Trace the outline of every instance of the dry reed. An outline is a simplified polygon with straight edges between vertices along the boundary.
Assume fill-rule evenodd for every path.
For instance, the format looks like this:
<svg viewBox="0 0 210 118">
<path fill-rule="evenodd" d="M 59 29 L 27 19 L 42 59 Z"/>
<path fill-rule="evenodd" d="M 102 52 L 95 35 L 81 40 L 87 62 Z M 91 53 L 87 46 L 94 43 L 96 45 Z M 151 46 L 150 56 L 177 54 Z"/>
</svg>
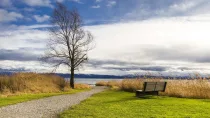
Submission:
<svg viewBox="0 0 210 118">
<path fill-rule="evenodd" d="M 6 76 L 0 76 L 0 95 L 10 94 L 29 93 L 44 93 L 55 92 L 68 91 L 72 88 L 69 87 L 69 83 L 63 78 L 54 74 L 46 74 L 28 73 L 16 73 L 9 76 L 5 75 Z M 90 88 L 88 85 L 82 84 L 79 85 L 75 84 L 75 88 L 78 89 Z"/>
<path fill-rule="evenodd" d="M 154 79 L 147 79 L 142 78 L 138 79 L 124 79 L 121 81 L 98 82 L 96 85 L 100 84 L 101 85 L 109 86 L 113 88 L 116 88 L 120 90 L 126 91 L 135 92 L 135 90 L 138 90 L 143 88 L 143 83 L 146 81 L 167 81 L 167 85 L 166 90 L 165 92 L 161 92 L 160 95 L 172 96 L 175 97 L 194 98 L 210 98 L 210 81 L 205 79 L 181 80 L 175 80 L 177 79 L 171 80 L 166 80 L 158 78 L 157 79 L 153 78 Z"/>
</svg>

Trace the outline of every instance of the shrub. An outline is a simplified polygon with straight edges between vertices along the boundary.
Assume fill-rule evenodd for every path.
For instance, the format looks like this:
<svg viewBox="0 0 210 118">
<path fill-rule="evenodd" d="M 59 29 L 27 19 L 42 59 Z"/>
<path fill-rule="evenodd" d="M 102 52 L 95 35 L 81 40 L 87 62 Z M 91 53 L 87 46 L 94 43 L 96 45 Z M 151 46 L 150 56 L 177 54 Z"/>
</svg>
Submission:
<svg viewBox="0 0 210 118">
<path fill-rule="evenodd" d="M 96 86 L 107 86 L 107 83 L 109 82 L 105 81 L 98 81 L 100 82 L 96 82 Z"/>
<path fill-rule="evenodd" d="M 91 87 L 87 84 L 75 84 L 75 89 L 90 89 Z"/>
<path fill-rule="evenodd" d="M 5 93 L 9 93 L 14 94 L 19 92 L 26 93 L 35 93 L 52 92 L 57 92 L 61 91 L 68 90 L 70 89 L 69 85 L 65 80 L 65 79 L 61 77 L 54 74 L 46 74 L 28 73 L 16 73 L 9 76 L 0 76 L 0 93 L 4 94 Z"/>
</svg>

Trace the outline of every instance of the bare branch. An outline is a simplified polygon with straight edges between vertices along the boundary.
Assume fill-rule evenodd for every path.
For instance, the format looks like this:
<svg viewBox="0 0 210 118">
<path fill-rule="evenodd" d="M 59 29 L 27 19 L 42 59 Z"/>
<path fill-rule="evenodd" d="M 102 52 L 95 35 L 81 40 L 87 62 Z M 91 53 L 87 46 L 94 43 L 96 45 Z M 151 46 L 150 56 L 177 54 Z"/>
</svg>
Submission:
<svg viewBox="0 0 210 118">
<path fill-rule="evenodd" d="M 74 70 L 79 67 L 88 60 L 87 52 L 92 49 L 94 48 L 90 46 L 93 41 L 93 37 L 91 33 L 87 31 L 84 31 L 83 27 L 82 26 L 82 20 L 77 10 L 76 9 L 70 10 L 67 9 L 63 4 L 59 3 L 57 3 L 57 5 L 53 12 L 51 19 L 51 22 L 53 26 L 49 30 L 51 37 L 49 40 L 48 45 L 48 50 L 45 54 L 45 55 L 42 59 L 47 62 L 51 64 L 52 64 L 55 69 L 55 70 L 61 65 L 65 65 L 69 67 L 71 71 L 71 75 L 74 75 Z M 74 81 L 72 79 L 75 76 L 71 76 L 71 79 L 70 83 Z"/>
</svg>

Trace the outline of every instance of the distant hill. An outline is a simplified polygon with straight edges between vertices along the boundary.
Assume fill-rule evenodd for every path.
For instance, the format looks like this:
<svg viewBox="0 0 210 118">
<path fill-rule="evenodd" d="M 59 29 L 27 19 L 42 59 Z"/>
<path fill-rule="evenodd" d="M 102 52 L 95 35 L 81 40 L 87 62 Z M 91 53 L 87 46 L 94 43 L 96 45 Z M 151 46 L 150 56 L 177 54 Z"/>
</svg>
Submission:
<svg viewBox="0 0 210 118">
<path fill-rule="evenodd" d="M 106 78 L 115 79 L 119 79 L 128 77 L 132 77 L 130 76 L 124 76 L 110 75 L 103 75 L 89 74 L 75 74 L 75 78 Z M 69 78 L 70 76 L 70 74 L 56 73 L 54 73 L 64 78 Z M 0 72 L 0 75 L 10 75 L 14 73 L 17 73 L 15 72 Z"/>
<path fill-rule="evenodd" d="M 98 79 L 103 78 L 105 78 L 109 79 L 107 78 L 113 79 L 117 79 L 126 78 L 126 76 L 122 76 L 112 75 L 103 75 L 89 74 L 75 74 L 75 78 L 100 78 Z M 70 76 L 70 74 L 68 74 L 56 73 L 56 74 L 65 78 L 69 78 Z"/>
<path fill-rule="evenodd" d="M 145 76 L 143 75 L 137 75 L 139 76 L 133 75 L 122 75 L 124 76 L 116 75 L 105 75 L 89 74 L 75 74 L 75 78 L 91 78 L 98 79 L 102 78 L 109 79 L 117 79 L 132 78 L 144 78 Z M 148 78 L 155 78 L 155 77 L 157 78 L 170 79 L 175 77 L 165 76 L 157 76 L 159 77 L 155 76 L 146 76 Z M 58 73 L 54 73 L 64 78 L 70 78 L 70 74 Z M 18 73 L 16 72 L 1 72 L 0 70 L 0 75 L 10 75 L 14 73 Z M 187 76 L 178 76 L 174 78 L 178 79 L 188 79 L 191 77 Z M 209 77 L 208 79 L 210 79 Z"/>
</svg>

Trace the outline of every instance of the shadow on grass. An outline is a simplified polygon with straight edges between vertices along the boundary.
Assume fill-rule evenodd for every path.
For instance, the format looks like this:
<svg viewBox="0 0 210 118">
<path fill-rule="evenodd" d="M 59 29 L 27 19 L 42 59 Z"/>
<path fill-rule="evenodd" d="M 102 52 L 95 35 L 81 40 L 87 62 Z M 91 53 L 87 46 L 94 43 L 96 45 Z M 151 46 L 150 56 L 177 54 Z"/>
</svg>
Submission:
<svg viewBox="0 0 210 118">
<path fill-rule="evenodd" d="M 137 97 L 135 95 L 136 98 L 140 100 L 143 99 L 158 99 L 157 96 L 149 95 L 143 95 L 145 96 Z"/>
<path fill-rule="evenodd" d="M 122 102 L 134 101 L 139 100 L 144 100 L 149 99 L 147 100 L 152 99 L 157 99 L 159 98 L 149 95 L 145 96 L 139 97 L 134 96 L 120 99 L 119 100 L 115 100 L 104 102 L 105 103 L 116 103 L 119 102 L 117 103 Z"/>
<path fill-rule="evenodd" d="M 210 99 L 202 99 L 199 101 L 210 103 Z"/>
</svg>

